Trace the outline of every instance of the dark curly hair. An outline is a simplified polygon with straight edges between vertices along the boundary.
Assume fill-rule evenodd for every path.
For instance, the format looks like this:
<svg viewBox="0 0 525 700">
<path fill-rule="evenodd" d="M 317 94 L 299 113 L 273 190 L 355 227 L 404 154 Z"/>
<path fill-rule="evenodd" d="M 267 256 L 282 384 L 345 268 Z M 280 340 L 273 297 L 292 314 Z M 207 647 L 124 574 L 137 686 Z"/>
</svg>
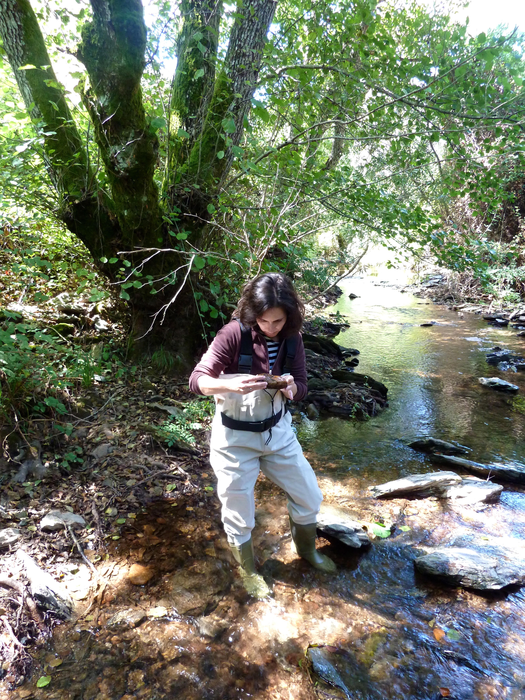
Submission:
<svg viewBox="0 0 525 700">
<path fill-rule="evenodd" d="M 256 277 L 248 282 L 243 289 L 242 295 L 231 318 L 239 319 L 243 325 L 253 328 L 257 327 L 257 319 L 268 310 L 279 307 L 285 311 L 287 316 L 286 322 L 279 335 L 283 338 L 291 336 L 299 332 L 302 326 L 304 314 L 304 306 L 298 296 L 290 279 L 282 273 L 266 273 Z"/>
</svg>

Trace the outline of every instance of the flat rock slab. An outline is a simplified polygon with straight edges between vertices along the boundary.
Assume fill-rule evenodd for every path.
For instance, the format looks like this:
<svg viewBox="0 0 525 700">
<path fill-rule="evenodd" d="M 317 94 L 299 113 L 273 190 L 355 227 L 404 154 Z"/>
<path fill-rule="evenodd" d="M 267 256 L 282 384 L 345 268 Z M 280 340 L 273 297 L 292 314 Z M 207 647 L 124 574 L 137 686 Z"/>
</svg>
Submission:
<svg viewBox="0 0 525 700">
<path fill-rule="evenodd" d="M 74 529 L 86 528 L 86 522 L 82 516 L 70 512 L 52 511 L 44 516 L 40 523 L 40 530 L 47 532 L 52 532 L 64 529 L 68 526 Z"/>
<path fill-rule="evenodd" d="M 459 505 L 473 505 L 477 503 L 491 503 L 499 500 L 501 492 L 503 491 L 503 486 L 484 480 L 474 477 L 467 477 L 462 479 L 460 484 L 450 486 L 444 489 L 442 496 Z"/>
<path fill-rule="evenodd" d="M 403 498 L 436 496 L 440 498 L 445 498 L 462 505 L 471 505 L 483 502 L 489 503 L 499 499 L 503 486 L 474 477 L 462 478 L 454 472 L 443 471 L 426 474 L 420 474 L 412 475 L 380 485 L 368 487 L 371 494 L 378 498 Z"/>
<path fill-rule="evenodd" d="M 445 454 L 466 454 L 471 450 L 465 446 L 428 436 L 424 436 L 408 444 L 410 448 L 427 453 L 438 452 Z"/>
<path fill-rule="evenodd" d="M 519 390 L 519 386 L 510 383 L 502 379 L 495 377 L 486 378 L 481 376 L 478 381 L 482 385 L 495 390 L 510 393 L 515 393 Z"/>
<path fill-rule="evenodd" d="M 369 487 L 371 494 L 376 497 L 384 497 L 397 498 L 415 496 L 413 497 L 440 496 L 448 487 L 460 485 L 462 478 L 454 472 L 448 472 L 442 471 L 425 474 L 418 474 L 412 475 L 383 484 Z"/>
<path fill-rule="evenodd" d="M 360 523 L 352 518 L 344 509 L 333 506 L 322 506 L 317 521 L 317 529 L 318 533 L 330 539 L 335 539 L 348 546 L 357 549 L 370 546 L 371 542 L 365 529 Z"/>
<path fill-rule="evenodd" d="M 438 454 L 431 455 L 431 460 L 436 463 L 459 467 L 479 475 L 503 481 L 521 484 L 525 484 L 525 466 L 520 464 L 513 463 L 501 464 L 494 464 L 486 465 L 455 456 Z"/>
<path fill-rule="evenodd" d="M 515 545 L 509 545 L 508 538 L 505 546 L 488 545 L 475 548 L 465 547 L 454 547 L 440 548 L 417 558 L 414 563 L 417 570 L 425 574 L 437 577 L 452 585 L 473 588 L 479 590 L 498 590 L 512 584 L 517 584 L 521 585 L 525 583 L 525 559 L 522 542 L 517 539 Z"/>
</svg>

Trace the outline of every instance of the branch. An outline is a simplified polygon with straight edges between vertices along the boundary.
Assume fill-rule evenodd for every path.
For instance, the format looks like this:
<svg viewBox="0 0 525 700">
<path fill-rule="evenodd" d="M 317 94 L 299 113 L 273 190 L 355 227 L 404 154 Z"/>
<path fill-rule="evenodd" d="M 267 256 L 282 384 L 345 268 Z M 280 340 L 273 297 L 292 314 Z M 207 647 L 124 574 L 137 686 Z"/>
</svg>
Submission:
<svg viewBox="0 0 525 700">
<path fill-rule="evenodd" d="M 351 274 L 356 268 L 368 250 L 369 243 L 367 242 L 363 251 L 360 255 L 354 262 L 351 268 L 338 278 L 326 289 L 307 300 L 305 303 L 310 303 L 321 296 L 322 296 L 335 286 L 343 279 Z"/>
</svg>

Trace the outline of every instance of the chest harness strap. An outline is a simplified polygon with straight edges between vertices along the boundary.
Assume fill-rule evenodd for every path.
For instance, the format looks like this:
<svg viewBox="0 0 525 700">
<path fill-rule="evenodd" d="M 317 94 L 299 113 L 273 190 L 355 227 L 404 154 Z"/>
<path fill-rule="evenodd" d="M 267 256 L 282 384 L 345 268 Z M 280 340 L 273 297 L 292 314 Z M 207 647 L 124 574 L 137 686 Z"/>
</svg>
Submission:
<svg viewBox="0 0 525 700">
<path fill-rule="evenodd" d="M 241 421 L 230 417 L 221 412 L 222 424 L 226 427 L 236 430 L 262 433 L 273 428 L 287 411 L 286 402 L 283 407 L 277 414 L 273 414 L 270 418 L 260 421 Z M 253 346 L 251 328 L 245 326 L 239 321 L 241 329 L 241 340 L 240 353 L 238 363 L 238 369 L 239 373 L 248 374 L 252 374 Z M 289 373 L 295 357 L 297 345 L 297 337 L 292 337 L 285 340 L 285 360 L 283 370 L 283 374 Z M 273 398 L 272 400 L 272 412 L 273 410 Z"/>
</svg>

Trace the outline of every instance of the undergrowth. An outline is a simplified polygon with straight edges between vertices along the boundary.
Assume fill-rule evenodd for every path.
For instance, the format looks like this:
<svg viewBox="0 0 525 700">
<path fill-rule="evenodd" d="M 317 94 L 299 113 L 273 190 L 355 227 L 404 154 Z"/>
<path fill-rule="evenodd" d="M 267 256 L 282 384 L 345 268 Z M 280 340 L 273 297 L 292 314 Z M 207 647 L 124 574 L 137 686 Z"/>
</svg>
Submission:
<svg viewBox="0 0 525 700">
<path fill-rule="evenodd" d="M 176 446 L 182 442 L 191 445 L 196 443 L 194 432 L 208 426 L 214 411 L 214 402 L 209 399 L 195 399 L 185 404 L 184 408 L 178 410 L 181 411 L 170 420 L 165 422 L 156 428 L 156 433 L 158 438 L 165 442 L 170 447 Z"/>
</svg>

